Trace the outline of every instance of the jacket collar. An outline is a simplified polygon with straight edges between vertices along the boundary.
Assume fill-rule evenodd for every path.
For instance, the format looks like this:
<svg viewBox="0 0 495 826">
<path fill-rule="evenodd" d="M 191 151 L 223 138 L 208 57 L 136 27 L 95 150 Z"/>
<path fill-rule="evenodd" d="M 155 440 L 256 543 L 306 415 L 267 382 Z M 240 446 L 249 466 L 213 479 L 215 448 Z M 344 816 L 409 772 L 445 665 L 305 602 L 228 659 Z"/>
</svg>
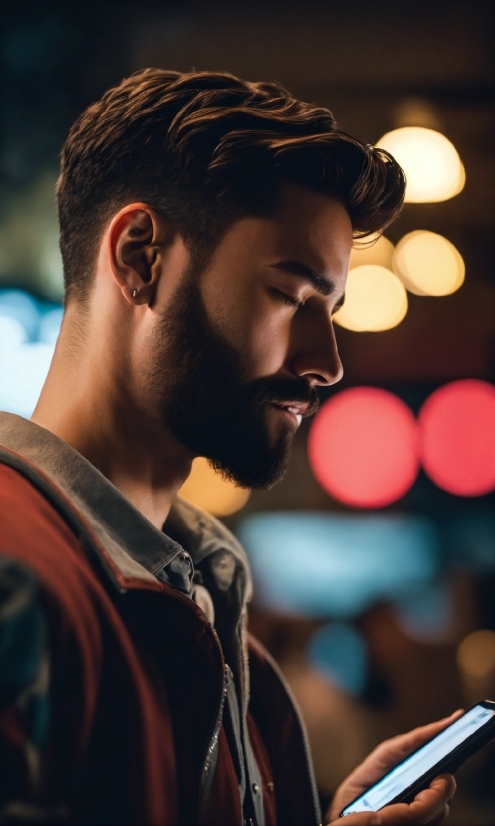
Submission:
<svg viewBox="0 0 495 826">
<path fill-rule="evenodd" d="M 0 444 L 20 454 L 41 470 L 72 501 L 89 523 L 112 563 L 125 579 L 156 581 L 156 577 L 185 547 L 196 565 L 217 551 L 229 551 L 243 573 L 244 587 L 241 602 L 245 604 L 251 597 L 252 587 L 250 571 L 243 548 L 227 528 L 213 517 L 178 497 L 163 528 L 172 532 L 175 539 L 158 529 L 135 508 L 105 476 L 73 448 L 50 431 L 15 414 L 0 412 Z"/>
</svg>

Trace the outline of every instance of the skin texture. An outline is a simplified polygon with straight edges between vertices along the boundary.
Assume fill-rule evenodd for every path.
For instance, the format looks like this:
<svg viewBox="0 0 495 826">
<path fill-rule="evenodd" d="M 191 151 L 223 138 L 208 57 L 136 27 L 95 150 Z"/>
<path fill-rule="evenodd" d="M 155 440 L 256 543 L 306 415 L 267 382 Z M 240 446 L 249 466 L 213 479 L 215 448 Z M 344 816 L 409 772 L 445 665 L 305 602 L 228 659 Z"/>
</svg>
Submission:
<svg viewBox="0 0 495 826">
<path fill-rule="evenodd" d="M 180 409 L 174 421 L 170 406 L 178 394 L 198 384 L 207 393 L 202 401 L 213 406 L 217 397 L 226 405 L 238 403 L 245 389 L 250 407 L 254 390 L 261 390 L 245 427 L 262 438 L 265 459 L 270 456 L 275 470 L 282 474 L 297 423 L 296 417 L 271 402 L 276 401 L 315 405 L 316 388 L 338 382 L 342 374 L 331 318 L 343 299 L 353 234 L 348 214 L 340 203 L 322 194 L 287 185 L 282 209 L 272 218 L 248 218 L 235 222 L 227 231 L 201 272 L 172 223 L 143 203 L 131 204 L 116 213 L 100 239 L 89 308 L 69 301 L 50 370 L 32 419 L 73 446 L 109 479 L 160 530 L 196 455 L 203 455 L 190 432 L 180 435 Z M 325 822 L 334 821 L 342 808 L 409 753 L 447 724 L 440 722 L 382 744 L 341 786 Z M 454 779 L 439 778 L 410 805 L 392 806 L 375 815 L 351 815 L 345 826 L 427 824 L 431 826 L 442 822 L 455 789 Z M 190 319 L 191 302 L 202 310 L 192 338 L 195 356 L 201 359 L 201 332 L 215 348 L 223 371 L 215 375 L 203 359 L 193 376 L 180 347 L 186 347 L 187 330 L 178 321 Z M 202 406 L 197 404 L 197 428 L 205 445 L 210 437 L 210 457 L 228 474 L 230 457 L 212 455 L 217 451 L 211 432 L 202 430 Z M 301 275 L 305 266 L 329 283 L 318 288 Z M 181 370 L 187 374 L 185 384 L 176 384 Z M 233 421 L 226 419 L 224 426 L 232 429 Z M 276 472 L 267 482 L 276 481 Z"/>
</svg>

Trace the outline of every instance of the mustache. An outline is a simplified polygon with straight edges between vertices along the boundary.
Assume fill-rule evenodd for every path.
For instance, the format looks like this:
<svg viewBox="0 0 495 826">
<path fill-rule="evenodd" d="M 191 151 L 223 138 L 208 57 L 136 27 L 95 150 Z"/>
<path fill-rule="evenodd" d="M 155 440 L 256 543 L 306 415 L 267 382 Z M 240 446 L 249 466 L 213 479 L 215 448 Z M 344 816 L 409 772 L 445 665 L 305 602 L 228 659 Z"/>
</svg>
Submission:
<svg viewBox="0 0 495 826">
<path fill-rule="evenodd" d="M 316 389 L 308 384 L 304 379 L 291 379 L 284 377 L 267 377 L 254 380 L 244 386 L 244 390 L 254 404 L 258 407 L 263 407 L 267 404 L 275 402 L 298 402 L 308 405 L 303 417 L 312 416 L 320 407 L 320 400 Z"/>
</svg>

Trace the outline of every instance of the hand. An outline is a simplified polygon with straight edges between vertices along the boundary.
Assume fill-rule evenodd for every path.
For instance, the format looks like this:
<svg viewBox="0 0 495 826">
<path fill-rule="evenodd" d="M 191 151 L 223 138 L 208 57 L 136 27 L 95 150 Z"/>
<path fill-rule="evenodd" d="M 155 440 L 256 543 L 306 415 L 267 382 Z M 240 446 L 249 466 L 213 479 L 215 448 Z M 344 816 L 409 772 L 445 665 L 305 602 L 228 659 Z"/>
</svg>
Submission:
<svg viewBox="0 0 495 826">
<path fill-rule="evenodd" d="M 354 799 L 360 795 L 409 755 L 457 719 L 463 712 L 459 711 L 443 720 L 418 728 L 406 734 L 395 737 L 380 744 L 354 771 L 341 785 L 337 791 L 325 821 L 340 826 L 408 826 L 436 826 L 444 821 L 449 812 L 449 803 L 455 792 L 456 786 L 454 778 L 450 775 L 443 775 L 434 779 L 428 788 L 419 793 L 410 804 L 401 803 L 387 806 L 376 813 L 363 813 L 351 815 L 339 820 L 339 812 Z"/>
</svg>

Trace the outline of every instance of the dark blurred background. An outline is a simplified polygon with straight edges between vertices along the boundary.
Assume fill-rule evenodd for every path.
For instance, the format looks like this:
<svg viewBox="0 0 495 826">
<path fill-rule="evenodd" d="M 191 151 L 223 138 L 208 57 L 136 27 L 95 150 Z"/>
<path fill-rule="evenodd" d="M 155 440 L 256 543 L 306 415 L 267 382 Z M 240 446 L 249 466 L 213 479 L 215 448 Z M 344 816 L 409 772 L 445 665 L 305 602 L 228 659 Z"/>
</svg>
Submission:
<svg viewBox="0 0 495 826">
<path fill-rule="evenodd" d="M 47 370 L 62 317 L 62 282 L 53 191 L 61 145 L 75 117 L 110 86 L 137 69 L 152 65 L 179 70 L 224 70 L 251 80 L 278 80 L 298 97 L 329 107 L 342 128 L 373 144 L 388 131 L 405 126 L 422 126 L 443 132 L 456 147 L 466 170 L 466 186 L 458 196 L 439 203 L 409 204 L 387 235 L 393 243 L 412 230 L 425 229 L 446 236 L 458 248 L 466 264 L 466 279 L 460 290 L 441 298 L 409 295 L 409 312 L 397 327 L 377 334 L 336 329 L 345 372 L 343 383 L 322 395 L 325 399 L 356 385 L 384 388 L 402 399 L 415 415 L 433 391 L 456 380 L 475 379 L 494 385 L 495 314 L 494 227 L 495 222 L 493 4 L 485 0 L 466 2 L 269 2 L 209 2 L 29 3 L 21 1 L 1 4 L 0 55 L 0 407 L 29 416 Z M 484 696 L 495 698 L 495 523 L 493 494 L 458 496 L 440 488 L 421 470 L 406 495 L 381 509 L 349 507 L 319 486 L 307 458 L 308 422 L 299 431 L 288 476 L 270 492 L 253 493 L 244 506 L 223 518 L 241 536 L 252 559 L 257 590 L 250 626 L 277 658 L 301 706 L 307 722 L 322 801 L 326 803 L 343 777 L 383 738 L 445 715 Z M 495 825 L 495 748 L 488 747 L 461 770 L 450 822 L 459 826 Z"/>
</svg>

